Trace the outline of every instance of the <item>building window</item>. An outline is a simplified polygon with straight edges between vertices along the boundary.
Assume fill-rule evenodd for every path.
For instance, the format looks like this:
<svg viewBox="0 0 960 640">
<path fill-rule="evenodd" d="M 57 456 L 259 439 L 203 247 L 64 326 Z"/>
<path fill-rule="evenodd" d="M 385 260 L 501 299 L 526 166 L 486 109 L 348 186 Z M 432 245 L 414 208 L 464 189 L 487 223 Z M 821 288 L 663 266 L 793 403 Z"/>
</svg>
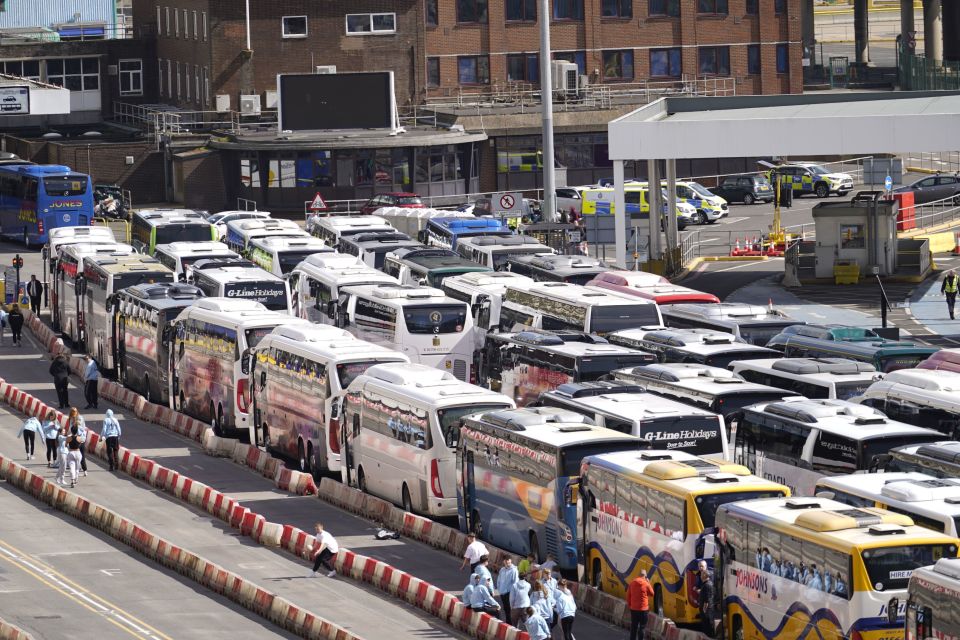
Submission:
<svg viewBox="0 0 960 640">
<path fill-rule="evenodd" d="M 207 12 L 202 12 L 201 20 L 202 22 L 202 36 L 203 42 L 207 40 Z"/>
<path fill-rule="evenodd" d="M 174 36 L 179 38 L 179 11 L 175 8 L 173 9 L 174 25 Z"/>
<path fill-rule="evenodd" d="M 164 59 L 158 59 L 158 96 L 162 96 L 164 88 L 163 77 L 163 73 Z"/>
<path fill-rule="evenodd" d="M 648 10 L 650 16 L 660 16 L 679 17 L 680 13 L 679 0 L 650 0 Z"/>
<path fill-rule="evenodd" d="M 787 12 L 787 4 L 786 0 L 774 0 L 774 6 L 775 14 L 780 15 L 785 15 Z"/>
<path fill-rule="evenodd" d="M 746 0 L 746 14 L 751 15 L 759 15 L 759 0 Z"/>
<path fill-rule="evenodd" d="M 788 45 L 786 44 L 777 44 L 776 56 L 777 74 L 784 74 L 789 72 Z"/>
<path fill-rule="evenodd" d="M 460 56 L 458 59 L 458 80 L 459 84 L 464 85 L 489 84 L 489 58 L 486 56 Z"/>
<path fill-rule="evenodd" d="M 578 68 L 578 72 L 581 76 L 586 74 L 586 55 L 585 51 L 570 51 L 566 52 L 557 52 L 553 54 L 553 59 L 571 62 L 576 64 Z"/>
<path fill-rule="evenodd" d="M 184 39 L 189 38 L 189 13 L 187 9 L 183 9 L 183 17 Z"/>
<path fill-rule="evenodd" d="M 748 45 L 747 55 L 748 61 L 748 74 L 754 75 L 758 75 L 761 73 L 760 52 L 760 45 L 754 45 Z"/>
<path fill-rule="evenodd" d="M 197 103 L 199 104 L 202 102 L 201 97 L 201 84 L 200 69 L 199 65 L 195 65 L 194 68 L 195 90 L 195 98 Z"/>
<path fill-rule="evenodd" d="M 730 76 L 730 68 L 729 47 L 721 46 L 723 47 L 700 47 L 698 51 L 698 73 L 701 75 L 718 76 Z"/>
<path fill-rule="evenodd" d="M 119 87 L 119 92 L 121 96 L 133 96 L 142 95 L 143 91 L 143 67 L 141 59 L 121 59 L 118 63 Z"/>
<path fill-rule="evenodd" d="M 346 34 L 351 35 L 380 34 L 391 34 L 396 33 L 396 13 L 374 13 L 370 14 L 346 14 Z"/>
<path fill-rule="evenodd" d="M 427 60 L 427 86 L 432 88 L 433 87 L 440 87 L 440 58 L 436 57 L 429 57 Z"/>
<path fill-rule="evenodd" d="M 488 19 L 488 0 L 457 0 L 457 21 L 461 23 L 486 23 Z"/>
<path fill-rule="evenodd" d="M 164 11 L 165 15 L 166 33 L 168 37 L 171 35 L 171 29 L 170 8 L 165 6 Z"/>
<path fill-rule="evenodd" d="M 193 12 L 193 36 L 195 40 L 199 39 L 198 20 L 198 13 L 195 9 Z"/>
<path fill-rule="evenodd" d="M 0 62 L 0 72 L 10 75 L 29 79 L 31 80 L 40 81 L 41 77 L 40 70 L 40 60 L 9 60 L 5 62 Z"/>
<path fill-rule="evenodd" d="M 202 71 L 203 76 L 204 98 L 204 104 L 208 106 L 210 105 L 210 86 L 209 81 L 208 68 L 205 66 Z"/>
<path fill-rule="evenodd" d="M 173 65 L 172 61 L 168 60 L 166 61 L 167 77 L 167 93 L 168 97 L 173 98 L 173 90 L 172 71 Z"/>
<path fill-rule="evenodd" d="M 186 100 L 189 101 L 191 98 L 191 89 L 190 66 L 187 62 L 184 65 L 184 73 L 185 95 Z"/>
<path fill-rule="evenodd" d="M 181 84 L 180 63 L 176 62 L 175 74 L 176 78 L 176 95 L 179 100 L 181 93 Z"/>
<path fill-rule="evenodd" d="M 158 36 L 162 35 L 162 8 L 158 5 L 156 9 L 157 13 L 157 19 L 156 28 Z"/>
<path fill-rule="evenodd" d="M 303 15 L 301 16 L 286 16 L 282 17 L 282 38 L 306 38 L 308 34 L 307 25 L 307 16 Z"/>
<path fill-rule="evenodd" d="M 632 18 L 632 0 L 602 0 L 602 17 L 615 18 Z"/>
<path fill-rule="evenodd" d="M 437 26 L 439 21 L 439 15 L 438 4 L 439 0 L 426 0 L 426 22 L 427 26 Z"/>
<path fill-rule="evenodd" d="M 534 83 L 539 83 L 539 55 L 535 54 L 515 54 L 507 56 L 507 77 L 508 81 L 524 81 Z"/>
<path fill-rule="evenodd" d="M 698 0 L 698 13 L 703 14 L 724 15 L 728 13 L 728 4 L 727 0 Z"/>
<path fill-rule="evenodd" d="M 650 76 L 654 78 L 677 78 L 681 77 L 681 49 L 678 47 L 665 49 L 654 49 L 650 51 Z"/>
<path fill-rule="evenodd" d="M 634 75 L 633 62 L 633 50 L 622 50 L 618 51 L 602 51 L 604 79 L 610 80 L 633 79 Z"/>
<path fill-rule="evenodd" d="M 536 0 L 506 0 L 505 14 L 507 21 L 523 21 L 536 22 L 537 18 L 537 4 Z"/>
<path fill-rule="evenodd" d="M 99 89 L 99 58 L 67 58 L 65 59 L 50 59 L 46 60 L 47 70 L 47 83 L 63 87 L 71 91 L 91 91 Z"/>
<path fill-rule="evenodd" d="M 553 9 L 553 20 L 583 20 L 584 16 L 583 7 L 583 0 L 554 0 Z"/>
</svg>

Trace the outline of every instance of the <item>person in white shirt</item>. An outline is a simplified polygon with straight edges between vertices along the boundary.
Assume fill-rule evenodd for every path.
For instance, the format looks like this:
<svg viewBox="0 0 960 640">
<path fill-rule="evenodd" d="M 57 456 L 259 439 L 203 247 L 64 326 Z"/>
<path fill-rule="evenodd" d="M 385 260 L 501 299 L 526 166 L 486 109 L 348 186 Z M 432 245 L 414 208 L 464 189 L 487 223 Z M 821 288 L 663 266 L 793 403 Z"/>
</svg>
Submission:
<svg viewBox="0 0 960 640">
<path fill-rule="evenodd" d="M 480 562 L 481 557 L 485 556 L 489 556 L 489 552 L 483 543 L 477 540 L 475 533 L 469 533 L 467 536 L 468 545 L 464 553 L 462 562 L 460 568 L 461 572 L 469 563 L 471 574 L 475 572 L 476 567 Z"/>
<path fill-rule="evenodd" d="M 336 573 L 335 565 L 333 559 L 339 551 L 339 546 L 335 539 L 330 533 L 325 531 L 323 524 L 318 522 L 316 525 L 316 533 L 314 542 L 311 550 L 312 558 L 314 561 L 313 569 L 307 577 L 316 577 L 322 564 L 328 569 L 327 577 L 334 577 Z"/>
</svg>

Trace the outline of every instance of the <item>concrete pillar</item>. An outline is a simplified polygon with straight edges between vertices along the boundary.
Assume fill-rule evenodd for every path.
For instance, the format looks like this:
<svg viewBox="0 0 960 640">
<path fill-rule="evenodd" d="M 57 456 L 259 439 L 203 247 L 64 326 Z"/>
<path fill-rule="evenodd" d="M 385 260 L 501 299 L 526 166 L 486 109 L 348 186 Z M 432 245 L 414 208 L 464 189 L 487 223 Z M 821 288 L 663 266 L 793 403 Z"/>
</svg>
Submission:
<svg viewBox="0 0 960 640">
<path fill-rule="evenodd" d="M 857 63 L 869 63 L 869 19 L 868 0 L 854 0 L 854 23 L 855 45 L 855 59 Z"/>
<path fill-rule="evenodd" d="M 802 0 L 801 23 L 803 51 L 803 57 L 811 59 L 811 65 L 816 56 L 815 47 L 816 40 L 815 33 L 815 23 L 814 0 Z"/>
<path fill-rule="evenodd" d="M 911 33 L 915 33 L 914 16 L 914 0 L 900 0 L 901 4 L 901 41 L 906 49 Z"/>
<path fill-rule="evenodd" d="M 668 159 L 665 161 L 666 167 L 666 189 L 667 193 L 666 210 L 667 211 L 665 228 L 666 232 L 666 252 L 667 257 L 676 255 L 675 249 L 679 246 L 679 235 L 676 212 L 676 163 L 675 159 Z"/>
<path fill-rule="evenodd" d="M 925 44 L 924 51 L 925 55 L 928 60 L 938 62 L 943 60 L 943 24 L 941 0 L 923 0 L 924 36 Z"/>
<path fill-rule="evenodd" d="M 622 270 L 627 268 L 626 254 L 627 248 L 627 230 L 630 220 L 626 213 L 624 186 L 624 160 L 614 160 L 613 165 L 614 193 L 615 241 L 615 254 L 617 267 Z"/>
<path fill-rule="evenodd" d="M 649 260 L 658 260 L 662 259 L 661 225 L 663 202 L 659 185 L 661 181 L 661 174 L 658 159 L 649 159 L 647 163 L 648 167 L 648 184 L 647 199 L 649 207 Z"/>
<path fill-rule="evenodd" d="M 953 1 L 943 5 L 943 59 L 946 61 L 960 61 L 960 3 Z"/>
</svg>

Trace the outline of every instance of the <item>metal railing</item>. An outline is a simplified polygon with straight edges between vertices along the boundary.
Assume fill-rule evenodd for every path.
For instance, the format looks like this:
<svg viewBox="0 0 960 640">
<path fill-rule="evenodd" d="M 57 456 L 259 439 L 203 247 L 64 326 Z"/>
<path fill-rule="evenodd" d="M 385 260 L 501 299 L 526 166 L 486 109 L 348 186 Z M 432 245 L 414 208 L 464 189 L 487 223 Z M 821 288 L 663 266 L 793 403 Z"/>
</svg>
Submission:
<svg viewBox="0 0 960 640">
<path fill-rule="evenodd" d="M 875 156 L 863 156 L 835 161 L 818 163 L 822 166 L 836 172 L 847 173 L 853 177 L 855 184 L 863 184 L 864 167 L 864 162 L 868 160 L 873 160 Z M 678 179 L 701 182 L 705 186 L 709 187 L 718 185 L 723 178 L 733 175 L 740 175 L 744 173 L 756 173 L 761 172 L 761 168 L 754 171 L 737 172 L 725 174 L 709 174 L 679 178 Z"/>
<path fill-rule="evenodd" d="M 258 209 L 256 200 L 254 200 L 238 197 L 237 200 L 237 210 L 250 211 L 257 211 Z"/>
<path fill-rule="evenodd" d="M 901 44 L 898 57 L 898 67 L 901 90 L 960 90 L 960 62 L 928 59 L 924 56 L 909 52 Z"/>
<path fill-rule="evenodd" d="M 233 133 L 239 133 L 246 130 L 258 130 L 275 128 L 277 124 L 277 110 L 263 110 L 258 114 L 247 115 L 236 111 L 220 112 L 207 110 L 185 111 L 165 104 L 134 104 L 116 101 L 113 106 L 113 119 L 119 123 L 139 127 L 145 130 L 149 137 L 219 130 L 227 130 Z"/>
<path fill-rule="evenodd" d="M 86 41 L 122 40 L 147 37 L 154 32 L 153 28 L 135 27 L 131 24 L 96 24 L 79 22 L 75 24 L 67 23 L 56 25 L 65 32 L 80 30 L 77 35 L 63 35 L 60 30 L 43 27 L 39 27 L 34 31 L 14 34 L 6 33 L 0 36 L 0 46 L 44 43 L 45 44 L 68 44 L 73 42 Z"/>
<path fill-rule="evenodd" d="M 936 172 L 955 172 L 960 171 L 960 152 L 954 151 L 952 152 L 915 152 L 906 155 L 904 164 L 911 169 L 919 169 L 923 171 Z"/>
<path fill-rule="evenodd" d="M 953 196 L 919 205 L 914 205 L 914 220 L 917 228 L 926 228 L 960 220 L 960 196 Z"/>
</svg>

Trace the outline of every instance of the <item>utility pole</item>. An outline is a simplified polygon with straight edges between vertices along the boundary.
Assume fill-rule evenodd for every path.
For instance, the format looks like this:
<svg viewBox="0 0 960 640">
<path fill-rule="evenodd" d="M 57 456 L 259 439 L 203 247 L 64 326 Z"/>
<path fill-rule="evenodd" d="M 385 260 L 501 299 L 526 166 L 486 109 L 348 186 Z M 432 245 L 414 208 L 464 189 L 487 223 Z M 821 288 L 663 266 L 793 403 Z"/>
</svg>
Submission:
<svg viewBox="0 0 960 640">
<path fill-rule="evenodd" d="M 540 45 L 540 78 L 542 109 L 542 120 L 543 184 L 544 191 L 541 214 L 545 222 L 553 222 L 556 216 L 556 192 L 553 129 L 551 53 L 550 33 L 551 4 L 548 0 L 539 0 Z"/>
</svg>

